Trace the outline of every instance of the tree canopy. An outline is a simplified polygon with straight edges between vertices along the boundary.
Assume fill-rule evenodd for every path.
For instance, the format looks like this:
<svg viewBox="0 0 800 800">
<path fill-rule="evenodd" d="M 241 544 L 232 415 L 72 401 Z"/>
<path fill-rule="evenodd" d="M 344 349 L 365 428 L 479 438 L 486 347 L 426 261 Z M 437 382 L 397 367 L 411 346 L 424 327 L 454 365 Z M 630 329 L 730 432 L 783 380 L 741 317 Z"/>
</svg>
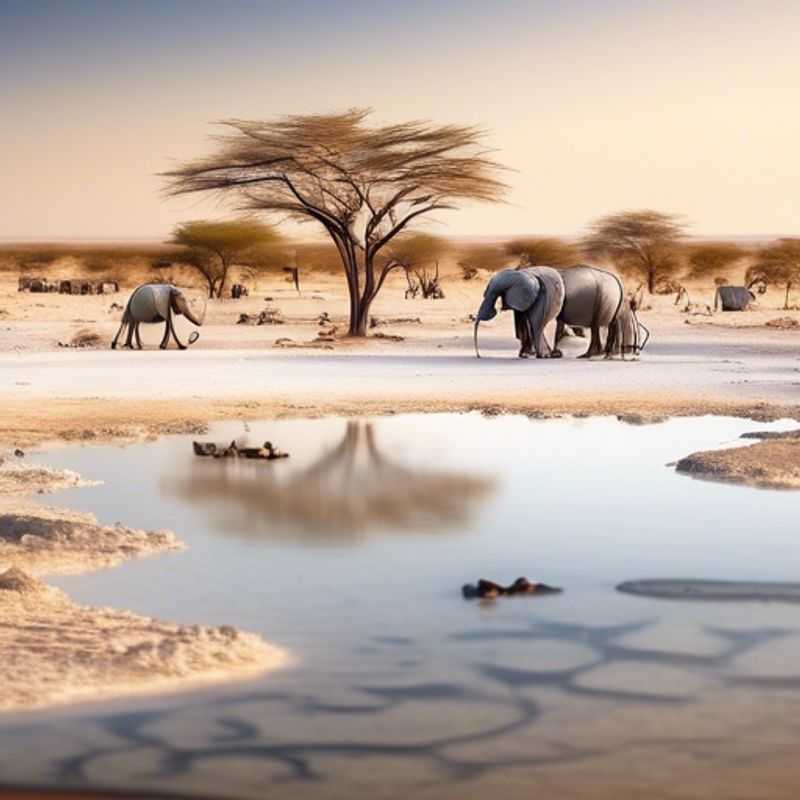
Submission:
<svg viewBox="0 0 800 800">
<path fill-rule="evenodd" d="M 511 240 L 505 244 L 504 249 L 507 254 L 519 258 L 522 266 L 535 265 L 558 267 L 566 267 L 575 265 L 579 260 L 578 249 L 572 245 L 560 239 L 551 237 L 530 237 L 528 238 L 518 238 Z"/>
<path fill-rule="evenodd" d="M 761 279 L 768 284 L 785 287 L 785 298 L 784 309 L 788 309 L 790 292 L 792 288 L 800 284 L 800 239 L 784 238 L 760 250 L 757 263 L 748 269 L 746 276 L 748 284 Z"/>
<path fill-rule="evenodd" d="M 368 124 L 369 110 L 355 109 L 343 113 L 289 116 L 265 121 L 227 120 L 229 134 L 218 138 L 216 151 L 206 158 L 191 162 L 165 174 L 169 194 L 177 195 L 200 192 L 228 196 L 242 209 L 268 212 L 301 222 L 312 221 L 322 226 L 337 248 L 347 282 L 350 300 L 350 335 L 366 335 L 369 307 L 395 264 L 392 259 L 380 258 L 381 252 L 393 239 L 425 215 L 455 207 L 460 200 L 499 202 L 507 187 L 499 178 L 500 168 L 483 145 L 484 132 L 472 126 L 444 125 L 416 121 L 383 125 Z"/>
<path fill-rule="evenodd" d="M 727 277 L 727 274 L 737 262 L 742 260 L 747 254 L 746 250 L 734 244 L 722 242 L 710 242 L 696 245 L 688 249 L 688 269 L 687 277 L 693 279 L 702 279 L 722 277 Z"/>
<path fill-rule="evenodd" d="M 433 263 L 444 257 L 452 248 L 450 242 L 444 238 L 426 233 L 415 233 L 397 237 L 387 250 L 390 258 L 400 266 L 407 269 Z"/>
<path fill-rule="evenodd" d="M 457 264 L 461 268 L 463 277 L 468 280 L 477 276 L 479 270 L 496 271 L 507 264 L 508 258 L 503 246 L 497 243 L 475 243 L 460 247 L 457 254 Z"/>
<path fill-rule="evenodd" d="M 677 216 L 647 209 L 634 211 L 626 211 L 602 217 L 592 223 L 582 242 L 583 249 L 590 258 L 609 258 L 621 272 L 638 277 L 646 282 L 650 293 L 655 292 L 657 283 L 675 274 L 681 267 L 678 252 L 685 234 L 685 225 Z"/>
<path fill-rule="evenodd" d="M 279 248 L 284 245 L 284 239 L 272 226 L 251 218 L 243 218 L 238 220 L 220 221 L 199 220 L 181 223 L 175 227 L 170 243 L 184 246 L 188 250 L 180 259 L 201 273 L 207 283 L 209 297 L 221 297 L 231 268 L 236 263 L 253 268 L 266 259 L 280 258 Z"/>
</svg>

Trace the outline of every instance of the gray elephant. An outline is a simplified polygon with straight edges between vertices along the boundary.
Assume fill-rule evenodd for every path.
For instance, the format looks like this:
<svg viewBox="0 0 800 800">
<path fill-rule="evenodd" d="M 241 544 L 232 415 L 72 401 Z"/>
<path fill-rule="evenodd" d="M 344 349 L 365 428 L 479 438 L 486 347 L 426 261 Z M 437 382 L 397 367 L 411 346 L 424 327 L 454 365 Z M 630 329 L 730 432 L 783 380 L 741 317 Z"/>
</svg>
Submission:
<svg viewBox="0 0 800 800">
<path fill-rule="evenodd" d="M 123 347 L 132 348 L 134 339 L 139 350 L 143 348 L 139 333 L 139 324 L 165 322 L 165 330 L 160 345 L 160 349 L 166 349 L 171 334 L 180 350 L 186 349 L 186 345 L 181 342 L 175 330 L 172 314 L 183 315 L 197 326 L 202 326 L 204 320 L 205 312 L 199 317 L 193 313 L 185 296 L 181 290 L 170 284 L 151 283 L 141 285 L 133 291 L 124 310 L 120 327 L 111 344 L 111 349 L 116 349 L 119 338 L 127 326 L 127 338 Z M 192 344 L 199 337 L 195 331 L 190 335 L 188 343 Z"/>
<path fill-rule="evenodd" d="M 558 271 L 549 267 L 528 267 L 517 269 L 507 268 L 496 273 L 489 282 L 484 293 L 484 298 L 476 316 L 474 331 L 475 354 L 480 357 L 478 346 L 478 327 L 481 321 L 489 320 L 497 316 L 496 304 L 498 299 L 502 299 L 502 310 L 514 310 L 516 336 L 521 342 L 519 357 L 526 358 L 535 352 L 536 358 L 561 357 L 561 352 L 548 344 L 545 334 L 545 326 L 559 315 L 564 301 L 564 283 Z"/>
<path fill-rule="evenodd" d="M 718 287 L 715 294 L 714 308 L 715 312 L 721 305 L 722 311 L 743 311 L 748 309 L 751 303 L 755 302 L 756 298 L 754 293 L 748 288 L 744 286 L 732 286 L 728 285 Z"/>
<path fill-rule="evenodd" d="M 557 320 L 556 343 L 562 337 L 564 325 L 590 328 L 591 334 L 589 348 L 580 358 L 588 358 L 605 353 L 610 356 L 617 346 L 615 338 L 627 328 L 632 332 L 633 328 L 617 325 L 617 319 L 623 306 L 624 296 L 624 288 L 620 279 L 614 274 L 605 270 L 586 265 L 576 266 L 559 270 L 565 289 L 565 299 Z M 606 328 L 608 332 L 605 348 L 601 338 L 601 328 Z M 632 345 L 633 341 L 629 338 L 628 345 Z"/>
</svg>

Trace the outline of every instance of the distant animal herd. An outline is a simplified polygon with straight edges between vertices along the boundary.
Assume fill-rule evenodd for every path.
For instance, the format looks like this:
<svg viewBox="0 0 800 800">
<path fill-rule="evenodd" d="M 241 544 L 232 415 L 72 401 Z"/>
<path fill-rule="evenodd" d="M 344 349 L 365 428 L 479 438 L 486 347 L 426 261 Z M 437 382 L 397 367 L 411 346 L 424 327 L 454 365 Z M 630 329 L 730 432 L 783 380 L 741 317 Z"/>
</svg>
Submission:
<svg viewBox="0 0 800 800">
<path fill-rule="evenodd" d="M 18 291 L 28 291 L 32 293 L 53 293 L 77 295 L 98 295 L 118 293 L 120 289 L 119 283 L 115 281 L 94 281 L 82 279 L 47 280 L 43 278 L 25 276 L 19 278 Z"/>
</svg>

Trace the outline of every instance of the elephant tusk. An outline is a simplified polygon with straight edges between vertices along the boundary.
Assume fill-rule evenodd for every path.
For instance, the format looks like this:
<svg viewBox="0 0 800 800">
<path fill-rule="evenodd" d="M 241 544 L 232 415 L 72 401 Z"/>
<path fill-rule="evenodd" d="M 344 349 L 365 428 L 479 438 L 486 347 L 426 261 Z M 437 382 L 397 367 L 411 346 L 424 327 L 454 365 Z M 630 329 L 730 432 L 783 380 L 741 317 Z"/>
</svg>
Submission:
<svg viewBox="0 0 800 800">
<path fill-rule="evenodd" d="M 476 319 L 474 329 L 474 342 L 476 357 L 481 358 L 478 347 L 478 331 L 479 321 L 480 320 Z"/>
</svg>

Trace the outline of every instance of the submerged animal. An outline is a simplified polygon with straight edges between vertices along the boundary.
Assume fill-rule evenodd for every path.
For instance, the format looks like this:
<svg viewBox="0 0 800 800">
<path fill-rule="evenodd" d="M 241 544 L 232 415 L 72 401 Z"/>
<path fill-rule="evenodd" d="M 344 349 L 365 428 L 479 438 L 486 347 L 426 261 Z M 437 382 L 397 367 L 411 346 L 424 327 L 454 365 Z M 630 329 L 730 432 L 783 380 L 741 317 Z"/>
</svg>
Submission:
<svg viewBox="0 0 800 800">
<path fill-rule="evenodd" d="M 507 596 L 560 593 L 562 589 L 557 587 L 553 587 L 543 583 L 533 582 L 524 577 L 520 577 L 508 586 L 503 586 L 495 582 L 480 578 L 476 584 L 465 584 L 462 588 L 462 593 L 465 599 L 484 598 L 492 599 L 501 596 Z"/>
<path fill-rule="evenodd" d="M 558 271 L 549 267 L 526 267 L 518 269 L 509 268 L 501 270 L 492 277 L 485 290 L 484 297 L 475 319 L 474 334 L 476 356 L 480 357 L 478 346 L 478 327 L 480 322 L 493 319 L 497 315 L 496 304 L 498 299 L 502 300 L 502 310 L 513 310 L 517 337 L 521 343 L 519 357 L 526 358 L 535 353 L 537 358 L 559 358 L 562 352 L 548 344 L 544 331 L 548 323 L 557 317 L 564 303 L 564 283 Z"/>
<path fill-rule="evenodd" d="M 744 286 L 721 286 L 717 288 L 715 295 L 714 308 L 715 312 L 721 305 L 722 311 L 745 311 L 756 299 L 755 295 L 751 290 Z"/>
<path fill-rule="evenodd" d="M 218 446 L 218 444 L 193 441 L 193 450 L 196 456 L 219 458 L 241 458 L 267 460 L 272 460 L 288 458 L 289 454 L 279 450 L 268 440 L 260 447 L 244 447 L 237 445 L 235 440 L 226 446 Z"/>
<path fill-rule="evenodd" d="M 198 326 L 202 326 L 206 311 L 199 317 L 192 312 L 187 299 L 181 290 L 170 284 L 150 283 L 141 285 L 134 290 L 129 299 L 124 310 L 120 327 L 111 344 L 111 349 L 116 349 L 119 338 L 127 327 L 127 337 L 123 346 L 127 348 L 133 348 L 134 338 L 138 349 L 143 349 L 139 333 L 139 324 L 144 323 L 149 324 L 165 322 L 164 335 L 160 344 L 160 349 L 166 349 L 171 335 L 181 351 L 188 346 L 180 341 L 174 327 L 173 315 L 182 315 Z M 193 344 L 200 335 L 195 331 L 189 337 L 188 344 Z"/>
</svg>

